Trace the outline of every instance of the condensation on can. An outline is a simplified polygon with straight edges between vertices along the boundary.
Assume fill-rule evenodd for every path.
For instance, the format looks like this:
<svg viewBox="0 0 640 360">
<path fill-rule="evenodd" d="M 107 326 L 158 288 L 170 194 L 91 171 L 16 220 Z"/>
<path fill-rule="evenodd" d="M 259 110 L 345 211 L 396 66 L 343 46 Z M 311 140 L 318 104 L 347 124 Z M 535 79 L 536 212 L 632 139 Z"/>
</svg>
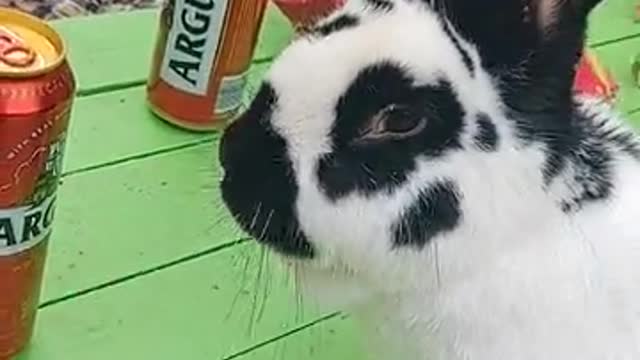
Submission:
<svg viewBox="0 0 640 360">
<path fill-rule="evenodd" d="M 53 226 L 57 189 L 62 166 L 64 147 L 75 86 L 74 77 L 66 59 L 65 45 L 59 35 L 45 23 L 34 17 L 15 10 L 0 9 L 0 280 L 0 359 L 7 359 L 17 354 L 26 347 L 32 337 L 46 259 L 49 239 Z"/>
<path fill-rule="evenodd" d="M 248 79 L 248 74 L 268 0 L 165 0 L 160 15 L 160 23 L 147 91 L 147 102 L 154 113 L 165 120 L 183 128 L 199 131 L 209 131 L 221 128 L 238 113 L 242 105 Z"/>
</svg>

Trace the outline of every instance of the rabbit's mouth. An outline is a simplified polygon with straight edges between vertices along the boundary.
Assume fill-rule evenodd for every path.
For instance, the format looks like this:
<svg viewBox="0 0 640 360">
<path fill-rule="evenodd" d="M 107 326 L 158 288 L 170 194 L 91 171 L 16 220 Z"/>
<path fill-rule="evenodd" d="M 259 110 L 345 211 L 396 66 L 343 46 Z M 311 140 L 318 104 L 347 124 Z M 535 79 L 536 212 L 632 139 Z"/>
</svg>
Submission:
<svg viewBox="0 0 640 360">
<path fill-rule="evenodd" d="M 234 220 L 245 232 L 259 243 L 287 258 L 308 260 L 314 258 L 315 251 L 302 230 L 295 216 L 286 204 L 282 204 L 279 200 L 286 197 L 281 191 L 262 191 L 248 190 L 252 187 L 260 187 L 254 180 L 256 176 L 245 177 L 226 173 L 221 183 L 222 197 Z"/>
</svg>

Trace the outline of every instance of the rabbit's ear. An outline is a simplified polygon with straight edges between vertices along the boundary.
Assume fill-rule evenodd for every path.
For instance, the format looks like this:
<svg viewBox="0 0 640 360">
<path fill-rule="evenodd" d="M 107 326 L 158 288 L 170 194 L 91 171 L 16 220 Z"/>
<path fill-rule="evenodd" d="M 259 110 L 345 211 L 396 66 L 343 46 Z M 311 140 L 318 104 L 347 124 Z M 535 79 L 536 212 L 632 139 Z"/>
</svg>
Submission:
<svg viewBox="0 0 640 360">
<path fill-rule="evenodd" d="M 533 10 L 536 17 L 539 28 L 544 31 L 552 33 L 556 31 L 562 31 L 564 26 L 571 24 L 584 26 L 586 19 L 590 13 L 602 0 L 528 0 L 528 6 Z"/>
<path fill-rule="evenodd" d="M 589 14 L 603 0 L 484 0 L 480 1 L 460 0 L 437 0 L 442 3 L 446 17 L 451 20 L 464 37 L 474 43 L 481 56 L 484 68 L 501 79 L 504 85 L 505 99 L 508 104 L 525 111 L 551 106 L 570 106 L 570 102 L 576 65 L 582 53 Z"/>
<path fill-rule="evenodd" d="M 521 90 L 515 97 L 517 107 L 529 106 L 521 110 L 537 110 L 541 107 L 558 106 L 567 106 L 572 93 L 576 65 L 583 51 L 589 14 L 602 0 L 525 0 L 528 19 L 535 30 L 537 40 L 533 47 L 520 76 L 529 80 L 518 84 L 517 88 Z M 530 99 L 538 99 L 541 101 L 517 101 L 524 99 L 523 95 Z M 513 82 L 517 83 L 519 79 L 515 78 Z"/>
</svg>

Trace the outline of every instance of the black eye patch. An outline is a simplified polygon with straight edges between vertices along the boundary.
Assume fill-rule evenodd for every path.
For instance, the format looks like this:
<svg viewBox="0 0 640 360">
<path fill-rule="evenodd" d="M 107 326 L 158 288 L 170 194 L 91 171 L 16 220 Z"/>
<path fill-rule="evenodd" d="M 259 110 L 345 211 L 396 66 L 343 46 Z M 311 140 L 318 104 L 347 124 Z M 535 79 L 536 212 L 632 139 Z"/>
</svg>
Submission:
<svg viewBox="0 0 640 360">
<path fill-rule="evenodd" d="M 322 158 L 317 165 L 317 174 L 321 187 L 330 199 L 336 200 L 353 192 L 371 195 L 381 191 L 390 192 L 403 184 L 416 165 L 416 158 L 420 155 L 433 158 L 441 156 L 450 151 L 461 148 L 460 136 L 463 130 L 465 112 L 449 82 L 443 79 L 434 84 L 417 85 L 410 73 L 398 65 L 391 62 L 383 62 L 363 69 L 339 100 L 335 108 L 336 118 L 330 135 L 334 150 Z M 379 141 L 362 144 L 356 141 L 375 116 L 390 106 L 405 109 L 407 113 L 426 120 L 425 126 L 420 128 L 420 132 L 396 141 Z"/>
</svg>

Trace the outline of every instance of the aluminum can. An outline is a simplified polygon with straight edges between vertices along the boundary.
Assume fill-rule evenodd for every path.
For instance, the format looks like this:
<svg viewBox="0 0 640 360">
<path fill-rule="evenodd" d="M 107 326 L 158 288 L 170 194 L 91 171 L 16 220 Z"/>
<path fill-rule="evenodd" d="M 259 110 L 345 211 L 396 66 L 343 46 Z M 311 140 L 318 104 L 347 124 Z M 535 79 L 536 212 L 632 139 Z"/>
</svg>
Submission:
<svg viewBox="0 0 640 360">
<path fill-rule="evenodd" d="M 254 53 L 268 0 L 165 0 L 160 13 L 159 29 L 147 87 L 147 100 L 152 111 L 161 118 L 182 128 L 198 131 L 210 131 L 220 129 L 241 110 L 248 79 L 248 73 Z"/>
<path fill-rule="evenodd" d="M 32 336 L 39 298 L 49 239 L 52 230 L 56 203 L 56 193 L 61 172 L 65 141 L 75 86 L 74 76 L 67 62 L 65 46 L 59 34 L 41 20 L 21 12 L 4 8 L 0 10 L 0 359 L 8 359 L 22 350 L 29 342 Z"/>
</svg>

